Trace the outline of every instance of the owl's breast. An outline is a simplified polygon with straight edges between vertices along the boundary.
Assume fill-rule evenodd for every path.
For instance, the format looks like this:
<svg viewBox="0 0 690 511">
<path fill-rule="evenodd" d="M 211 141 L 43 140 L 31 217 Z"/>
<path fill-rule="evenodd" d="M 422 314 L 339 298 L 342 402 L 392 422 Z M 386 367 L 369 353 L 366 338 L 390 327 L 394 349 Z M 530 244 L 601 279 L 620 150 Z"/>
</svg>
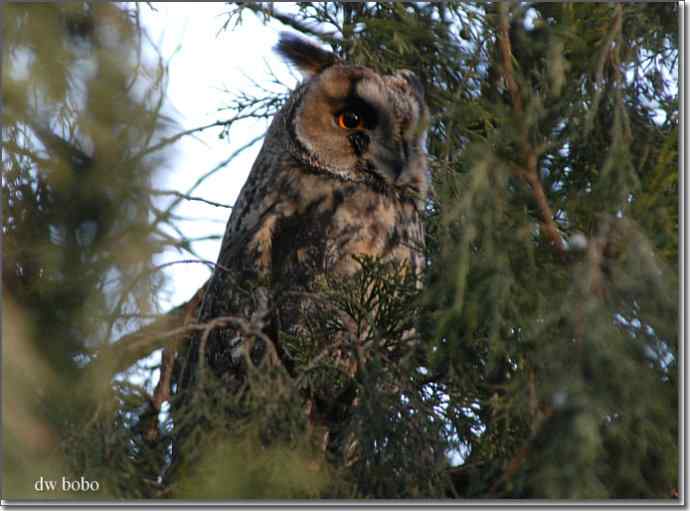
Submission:
<svg viewBox="0 0 690 511">
<path fill-rule="evenodd" d="M 422 271 L 424 234 L 421 218 L 414 202 L 381 192 L 361 183 L 349 183 L 319 176 L 302 176 L 288 194 L 281 195 L 290 198 L 283 209 L 286 213 L 276 218 L 270 227 L 271 265 L 270 272 L 273 281 L 283 281 L 287 279 L 293 284 L 300 283 L 307 285 L 316 275 L 325 273 L 346 276 L 354 273 L 361 267 L 355 256 L 366 256 L 387 261 L 404 262 L 412 272 L 418 273 Z"/>
</svg>

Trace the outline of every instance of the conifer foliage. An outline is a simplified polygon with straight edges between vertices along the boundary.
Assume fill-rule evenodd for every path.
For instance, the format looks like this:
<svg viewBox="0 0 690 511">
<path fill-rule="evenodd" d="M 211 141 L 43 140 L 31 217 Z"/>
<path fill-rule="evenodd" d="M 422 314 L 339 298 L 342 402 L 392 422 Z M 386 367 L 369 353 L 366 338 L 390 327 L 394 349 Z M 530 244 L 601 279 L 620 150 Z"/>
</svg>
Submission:
<svg viewBox="0 0 690 511">
<path fill-rule="evenodd" d="M 632 3 L 299 2 L 294 4 L 237 2 L 230 5 L 225 30 L 236 29 L 247 15 L 281 25 L 329 48 L 347 60 L 387 72 L 408 68 L 423 80 L 432 118 L 427 144 L 434 187 L 427 205 L 427 270 L 422 291 L 398 269 L 362 259 L 363 271 L 349 282 L 325 282 L 307 315 L 305 335 L 262 340 L 261 308 L 233 321 L 264 347 L 245 358 L 246 379 L 233 386 L 200 369 L 192 387 L 180 381 L 193 337 L 223 325 L 195 323 L 198 298 L 147 323 L 159 281 L 151 256 L 168 245 L 190 248 L 189 240 L 171 238 L 160 225 L 175 222 L 171 210 L 156 209 L 152 182 L 161 149 L 179 137 L 165 137 L 161 110 L 166 68 L 136 59 L 146 42 L 135 9 L 112 4 L 11 5 L 3 7 L 3 295 L 3 399 L 6 497 L 43 498 L 32 485 L 41 474 L 70 474 L 101 482 L 97 498 L 424 498 L 673 499 L 679 491 L 679 355 L 678 4 L 670 2 Z M 284 99 L 267 91 L 265 97 L 240 96 L 233 103 L 237 117 L 269 117 Z M 338 357 L 350 348 L 342 342 L 343 316 L 367 334 L 355 371 L 343 367 Z M 290 368 L 271 352 L 274 340 L 292 354 Z M 161 367 L 141 366 L 150 354 L 162 347 Z M 328 413 L 313 418 L 315 402 Z"/>
</svg>

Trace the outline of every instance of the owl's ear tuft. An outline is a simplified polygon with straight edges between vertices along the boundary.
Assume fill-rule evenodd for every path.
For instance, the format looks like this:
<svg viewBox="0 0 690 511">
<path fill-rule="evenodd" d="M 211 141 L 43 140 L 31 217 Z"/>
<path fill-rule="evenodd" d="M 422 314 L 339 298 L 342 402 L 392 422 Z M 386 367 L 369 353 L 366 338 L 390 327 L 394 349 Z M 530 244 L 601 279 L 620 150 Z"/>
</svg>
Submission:
<svg viewBox="0 0 690 511">
<path fill-rule="evenodd" d="M 284 59 L 298 68 L 305 78 L 310 78 L 320 73 L 325 69 L 339 62 L 339 58 L 334 54 L 320 48 L 314 44 L 288 32 L 282 32 L 278 43 L 275 48 L 276 52 L 281 55 Z"/>
</svg>

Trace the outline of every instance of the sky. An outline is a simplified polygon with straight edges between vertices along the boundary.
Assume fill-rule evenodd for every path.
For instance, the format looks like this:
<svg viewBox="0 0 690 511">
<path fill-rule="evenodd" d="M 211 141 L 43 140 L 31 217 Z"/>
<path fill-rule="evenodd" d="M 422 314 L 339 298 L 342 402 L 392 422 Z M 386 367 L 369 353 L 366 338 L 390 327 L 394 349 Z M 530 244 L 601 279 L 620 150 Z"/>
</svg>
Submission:
<svg viewBox="0 0 690 511">
<path fill-rule="evenodd" d="M 142 22 L 149 36 L 169 65 L 169 77 L 167 113 L 176 120 L 181 131 L 230 118 L 232 113 L 218 110 L 228 105 L 236 91 L 251 92 L 257 90 L 252 80 L 263 85 L 270 81 L 268 66 L 281 81 L 292 87 L 297 83 L 296 77 L 272 50 L 283 26 L 274 22 L 265 25 L 249 12 L 244 15 L 242 25 L 234 29 L 222 30 L 231 8 L 224 3 L 201 2 L 197 3 L 154 3 L 156 12 L 141 4 Z M 226 139 L 220 139 L 221 127 L 211 128 L 195 135 L 183 138 L 176 143 L 158 186 L 162 189 L 186 193 L 197 179 L 226 159 L 237 149 L 265 131 L 268 121 L 245 120 L 235 125 Z M 261 146 L 259 141 L 196 189 L 192 195 L 214 202 L 231 205 L 235 202 Z M 199 201 L 183 201 L 175 212 L 190 219 L 176 224 L 187 237 L 196 238 L 214 235 L 222 237 L 231 209 L 211 206 Z M 168 283 L 161 297 L 162 309 L 166 310 L 189 299 L 210 275 L 209 266 L 202 264 L 178 264 L 165 267 Z M 195 242 L 193 246 L 202 260 L 216 262 L 221 240 Z M 192 259 L 191 254 L 170 250 L 156 259 L 156 264 Z M 172 197 L 162 196 L 159 205 L 169 203 Z"/>
</svg>

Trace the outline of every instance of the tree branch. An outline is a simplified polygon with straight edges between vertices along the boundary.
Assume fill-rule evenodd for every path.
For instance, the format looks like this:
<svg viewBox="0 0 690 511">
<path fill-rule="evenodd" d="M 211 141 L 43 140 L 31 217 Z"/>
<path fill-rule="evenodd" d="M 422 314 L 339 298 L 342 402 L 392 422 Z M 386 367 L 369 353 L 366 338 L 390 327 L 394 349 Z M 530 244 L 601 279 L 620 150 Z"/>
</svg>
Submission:
<svg viewBox="0 0 690 511">
<path fill-rule="evenodd" d="M 272 2 L 267 6 L 260 2 L 244 2 L 242 7 L 250 10 L 256 14 L 261 14 L 266 18 L 272 18 L 287 26 L 292 28 L 301 33 L 309 34 L 318 38 L 324 42 L 330 42 L 334 37 L 333 33 L 322 32 L 307 25 L 294 17 L 275 10 Z"/>
<path fill-rule="evenodd" d="M 519 171 L 520 177 L 526 181 L 531 187 L 534 199 L 537 203 L 543 222 L 543 228 L 550 243 L 564 262 L 567 262 L 567 255 L 563 246 L 563 241 L 553 217 L 553 213 L 543 188 L 541 181 L 538 176 L 537 166 L 536 162 L 537 158 L 536 154 L 531 148 L 528 152 L 528 166 L 527 170 L 523 169 Z"/>
<path fill-rule="evenodd" d="M 521 123 L 520 143 L 523 163 L 523 167 L 517 166 L 517 174 L 530 185 L 534 198 L 537 203 L 543 223 L 543 228 L 550 243 L 563 261 L 567 261 L 567 257 L 559 231 L 554 219 L 552 210 L 549 204 L 540 179 L 538 169 L 538 158 L 543 149 L 533 147 L 529 141 L 528 127 L 525 118 L 524 105 L 520 89 L 514 77 L 514 71 L 512 63 L 513 56 L 509 34 L 508 3 L 499 2 L 499 14 L 498 39 L 501 54 L 501 64 L 504 80 L 510 94 L 515 115 Z"/>
<path fill-rule="evenodd" d="M 499 15 L 498 40 L 501 53 L 501 64 L 505 82 L 512 99 L 514 110 L 519 114 L 524 113 L 524 108 L 519 88 L 514 78 L 512 60 L 513 59 L 509 34 L 508 7 L 508 2 L 499 2 Z"/>
<path fill-rule="evenodd" d="M 151 443 L 158 441 L 160 437 L 159 421 L 158 417 L 162 407 L 163 402 L 169 401 L 171 396 L 170 391 L 170 387 L 174 365 L 175 351 L 169 347 L 163 348 L 159 381 L 155 389 L 153 396 L 149 401 L 148 408 L 142 415 L 146 420 L 146 424 L 144 430 L 144 436 L 147 441 Z"/>
<path fill-rule="evenodd" d="M 234 151 L 230 156 L 221 162 L 209 171 L 199 177 L 183 196 L 189 196 L 209 177 L 222 169 L 236 157 L 244 151 L 253 145 L 264 137 L 264 134 L 262 133 Z M 165 214 L 170 212 L 184 199 L 179 197 L 174 201 L 162 212 L 156 214 L 156 217 L 152 223 L 155 224 L 163 218 Z"/>
<path fill-rule="evenodd" d="M 199 197 L 192 196 L 188 195 L 172 190 L 151 190 L 152 195 L 162 196 L 163 195 L 171 195 L 180 198 L 184 200 L 201 202 L 215 207 L 219 207 L 231 209 L 232 206 L 225 204 L 215 202 Z"/>
<path fill-rule="evenodd" d="M 114 374 L 125 369 L 157 349 L 169 345 L 172 340 L 174 344 L 191 331 L 188 326 L 191 321 L 197 317 L 198 308 L 201 304 L 208 281 L 186 302 L 178 306 L 151 324 L 131 334 L 126 335 L 113 344 L 108 345 L 97 352 L 95 361 L 92 365 L 100 367 L 109 366 L 110 372 Z M 100 373 L 106 369 L 99 369 Z"/>
</svg>

